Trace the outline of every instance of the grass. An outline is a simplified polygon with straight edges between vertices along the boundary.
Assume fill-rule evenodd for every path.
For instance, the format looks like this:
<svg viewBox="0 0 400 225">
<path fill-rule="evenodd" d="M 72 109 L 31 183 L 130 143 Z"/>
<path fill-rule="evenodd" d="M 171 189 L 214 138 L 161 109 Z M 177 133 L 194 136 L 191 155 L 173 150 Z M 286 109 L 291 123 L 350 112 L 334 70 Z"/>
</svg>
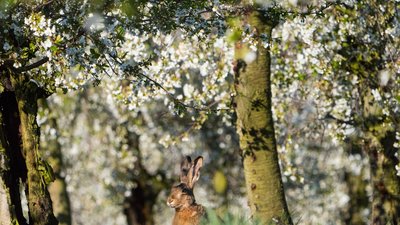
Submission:
<svg viewBox="0 0 400 225">
<path fill-rule="evenodd" d="M 214 210 L 207 210 L 207 213 L 205 219 L 203 219 L 201 225 L 261 225 L 262 223 L 255 221 L 253 221 L 249 218 L 244 217 L 246 216 L 240 215 L 233 215 L 232 213 L 228 212 L 223 212 L 221 213 Z"/>
</svg>

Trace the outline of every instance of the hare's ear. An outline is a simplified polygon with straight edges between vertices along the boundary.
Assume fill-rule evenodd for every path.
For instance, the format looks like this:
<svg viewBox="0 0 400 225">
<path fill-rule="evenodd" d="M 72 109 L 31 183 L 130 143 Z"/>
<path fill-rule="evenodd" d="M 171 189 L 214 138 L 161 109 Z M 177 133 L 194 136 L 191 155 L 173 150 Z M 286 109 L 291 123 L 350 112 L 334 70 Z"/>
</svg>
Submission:
<svg viewBox="0 0 400 225">
<path fill-rule="evenodd" d="M 193 164 L 189 171 L 188 175 L 188 179 L 189 181 L 188 186 L 191 188 L 193 188 L 195 183 L 197 182 L 200 176 L 200 170 L 203 164 L 203 158 L 204 157 L 200 156 L 195 159 Z"/>
<path fill-rule="evenodd" d="M 191 161 L 191 157 L 187 156 L 182 160 L 181 165 L 180 182 L 183 183 L 188 184 L 189 182 L 188 177 L 188 173 L 190 169 L 192 164 Z"/>
</svg>

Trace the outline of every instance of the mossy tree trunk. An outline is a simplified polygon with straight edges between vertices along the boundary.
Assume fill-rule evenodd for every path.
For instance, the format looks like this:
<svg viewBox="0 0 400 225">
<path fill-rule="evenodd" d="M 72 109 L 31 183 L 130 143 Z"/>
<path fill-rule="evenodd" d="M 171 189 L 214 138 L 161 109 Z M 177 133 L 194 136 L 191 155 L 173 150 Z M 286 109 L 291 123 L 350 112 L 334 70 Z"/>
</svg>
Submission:
<svg viewBox="0 0 400 225">
<path fill-rule="evenodd" d="M 369 152 L 370 157 L 371 175 L 371 179 L 373 191 L 372 204 L 372 218 L 371 220 L 372 224 L 382 225 L 389 224 L 400 224 L 400 180 L 398 175 L 397 177 L 395 167 L 397 159 L 393 158 L 394 154 L 393 151 L 388 151 L 388 149 L 370 146 L 365 148 L 368 153 Z"/>
<path fill-rule="evenodd" d="M 364 151 L 369 157 L 371 178 L 372 194 L 372 204 L 371 223 L 379 225 L 392 224 L 400 224 L 400 177 L 396 175 L 397 172 L 395 167 L 400 162 L 395 155 L 397 149 L 393 146 L 396 141 L 395 132 L 398 128 L 398 124 L 392 120 L 394 117 L 385 117 L 382 112 L 380 105 L 376 103 L 371 91 L 373 87 L 368 86 L 369 82 L 365 79 L 361 79 L 359 90 L 362 108 L 362 128 L 365 135 L 362 147 Z"/>
<path fill-rule="evenodd" d="M 48 188 L 53 204 L 54 213 L 60 225 L 68 225 L 72 224 L 71 208 L 70 205 L 69 196 L 67 190 L 67 185 L 65 180 L 63 176 L 62 178 L 59 173 L 55 171 L 56 179 L 54 182 L 50 184 Z M 52 165 L 54 164 L 49 163 Z"/>
<path fill-rule="evenodd" d="M 41 160 L 39 153 L 40 130 L 37 123 L 36 119 L 38 107 L 37 102 L 40 92 L 39 88 L 35 82 L 31 82 L 26 75 L 17 73 L 11 75 L 11 83 L 14 90 L 19 112 L 20 122 L 20 130 L 22 142 L 22 151 L 24 155 L 27 169 L 27 194 L 29 213 L 29 222 L 36 225 L 59 224 L 53 213 L 52 204 L 49 193 L 46 187 L 45 179 L 39 170 Z"/>
<path fill-rule="evenodd" d="M 387 87 L 379 85 L 379 78 L 377 74 L 384 69 L 386 63 L 384 59 L 379 57 L 384 55 L 385 42 L 380 43 L 381 45 L 374 46 L 362 45 L 356 40 L 351 39 L 350 44 L 342 48 L 340 52 L 347 60 L 343 62 L 343 67 L 348 71 L 356 75 L 359 80 L 355 87 L 358 93 L 358 97 L 356 100 L 354 125 L 362 132 L 360 145 L 365 155 L 369 156 L 370 172 L 370 181 L 372 188 L 371 219 L 371 224 L 400 224 L 400 177 L 396 175 L 396 165 L 398 165 L 399 161 L 395 154 L 397 150 L 394 146 L 396 139 L 396 132 L 400 131 L 399 115 L 389 109 L 389 113 L 384 113 L 382 106 L 382 101 L 374 97 L 373 90 L 382 93 L 387 92 Z M 364 60 L 365 57 L 356 54 L 377 53 L 371 60 Z M 371 26 L 371 30 L 376 29 Z"/>
<path fill-rule="evenodd" d="M 376 100 L 372 93 L 372 90 L 378 90 L 382 88 L 377 85 L 375 74 L 382 68 L 377 67 L 380 63 L 353 62 L 349 59 L 349 64 L 359 63 L 359 65 L 368 64 L 356 70 L 350 69 L 348 70 L 358 74 L 359 81 L 356 88 L 358 92 L 357 107 L 354 124 L 363 134 L 359 136 L 360 146 L 364 155 L 368 156 L 370 169 L 370 182 L 372 189 L 371 216 L 370 220 L 371 224 L 383 225 L 384 224 L 400 224 L 400 178 L 397 174 L 396 165 L 399 165 L 399 160 L 396 156 L 397 149 L 393 146 L 396 142 L 396 132 L 400 131 L 399 115 L 390 112 L 389 115 L 385 115 L 380 102 Z M 353 178 L 352 182 L 356 182 Z"/>
<path fill-rule="evenodd" d="M 250 25 L 256 41 L 258 42 L 256 51 L 252 50 L 247 42 L 237 42 L 235 48 L 235 87 L 236 91 L 235 108 L 237 119 L 237 132 L 239 136 L 242 154 L 249 206 L 254 217 L 266 223 L 277 222 L 283 224 L 292 224 L 292 222 L 286 202 L 279 164 L 271 105 L 271 89 L 270 52 L 269 48 L 262 44 L 262 34 L 268 39 L 270 39 L 274 24 L 268 24 L 264 12 L 253 10 L 249 7 L 242 20 Z"/>
</svg>

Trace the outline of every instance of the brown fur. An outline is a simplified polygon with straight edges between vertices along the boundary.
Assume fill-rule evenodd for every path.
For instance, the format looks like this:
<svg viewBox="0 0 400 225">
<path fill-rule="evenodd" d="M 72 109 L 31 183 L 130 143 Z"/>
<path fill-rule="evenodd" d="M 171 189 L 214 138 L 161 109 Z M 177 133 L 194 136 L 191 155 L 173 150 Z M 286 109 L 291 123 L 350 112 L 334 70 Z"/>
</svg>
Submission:
<svg viewBox="0 0 400 225">
<path fill-rule="evenodd" d="M 180 209 L 176 209 L 176 210 L 172 225 L 196 225 L 200 224 L 201 217 L 204 215 L 205 211 L 204 207 L 201 205 L 197 204 L 193 204 L 193 205 L 187 208 Z"/>
<path fill-rule="evenodd" d="M 192 164 L 190 157 L 185 158 L 181 165 L 181 173 L 180 177 L 181 183 L 173 187 L 167 201 L 167 205 L 175 209 L 175 214 L 172 225 L 197 225 L 200 223 L 201 217 L 205 214 L 205 210 L 203 206 L 196 203 L 195 198 L 193 193 L 193 189 L 194 185 L 199 178 L 200 174 L 200 169 L 202 166 L 203 159 L 200 155 Z"/>
</svg>

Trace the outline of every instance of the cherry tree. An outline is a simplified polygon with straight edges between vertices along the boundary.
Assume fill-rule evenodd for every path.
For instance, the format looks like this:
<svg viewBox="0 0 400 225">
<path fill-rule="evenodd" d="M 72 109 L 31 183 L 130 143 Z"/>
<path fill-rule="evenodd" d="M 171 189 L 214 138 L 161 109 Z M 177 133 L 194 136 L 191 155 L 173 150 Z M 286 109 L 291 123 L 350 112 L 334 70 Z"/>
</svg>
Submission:
<svg viewBox="0 0 400 225">
<path fill-rule="evenodd" d="M 115 75 L 122 79 L 133 77 L 137 88 L 154 81 L 140 72 L 153 57 L 143 42 L 138 57 L 134 57 L 128 52 L 120 51 L 123 43 L 128 44 L 132 34 L 145 38 L 147 31 L 151 34 L 157 31 L 168 31 L 186 22 L 184 17 L 177 15 L 178 9 L 184 10 L 186 16 L 191 14 L 192 8 L 188 8 L 188 2 L 184 1 L 174 7 L 162 8 L 172 3 L 158 5 L 150 2 L 140 2 L 130 5 L 122 1 L 100 2 L 102 3 L 74 1 L 61 2 L 57 1 L 35 1 L 30 3 L 5 1 L 1 6 L 0 18 L 2 26 L 1 37 L 2 47 L 0 68 L 2 76 L 1 90 L 2 104 L 2 144 L 4 151 L 4 178 L 11 220 L 21 224 L 28 223 L 23 216 L 19 191 L 20 186 L 26 188 L 29 210 L 29 223 L 52 224 L 56 222 L 52 210 L 51 201 L 46 186 L 54 179 L 52 169 L 42 156 L 39 146 L 39 128 L 36 121 L 38 107 L 37 100 L 46 97 L 59 90 L 66 91 L 81 88 L 89 84 L 96 84 L 105 76 Z M 152 20 L 159 12 L 167 16 L 157 22 Z M 131 11 L 138 8 L 140 17 Z"/>
<path fill-rule="evenodd" d="M 396 201 L 391 197 L 396 195 L 398 180 L 396 168 L 398 163 L 396 145 L 397 122 L 396 122 L 398 103 L 395 96 L 398 90 L 396 79 L 398 59 L 396 31 L 395 27 L 398 22 L 398 13 L 394 2 L 357 2 L 345 1 L 339 5 L 313 18 L 305 18 L 285 23 L 279 37 L 284 46 L 275 50 L 286 57 L 277 61 L 278 87 L 284 87 L 288 84 L 291 89 L 290 93 L 296 96 L 304 96 L 303 106 L 305 110 L 310 109 L 318 114 L 315 118 L 318 122 L 309 127 L 323 129 L 322 135 L 330 135 L 335 143 L 343 146 L 341 152 L 346 149 L 348 159 L 344 158 L 339 161 L 342 168 L 347 172 L 343 175 L 349 183 L 348 192 L 349 197 L 350 213 L 348 220 L 352 223 L 367 223 L 365 212 L 369 212 L 371 223 L 384 223 L 398 220 L 395 213 L 398 209 L 395 203 L 390 203 L 393 207 L 387 208 L 383 206 L 386 202 Z M 282 114 L 286 108 L 282 108 L 278 112 Z M 368 203 L 368 196 L 371 196 L 372 202 Z M 305 88 L 306 84 L 314 89 Z"/>
</svg>

